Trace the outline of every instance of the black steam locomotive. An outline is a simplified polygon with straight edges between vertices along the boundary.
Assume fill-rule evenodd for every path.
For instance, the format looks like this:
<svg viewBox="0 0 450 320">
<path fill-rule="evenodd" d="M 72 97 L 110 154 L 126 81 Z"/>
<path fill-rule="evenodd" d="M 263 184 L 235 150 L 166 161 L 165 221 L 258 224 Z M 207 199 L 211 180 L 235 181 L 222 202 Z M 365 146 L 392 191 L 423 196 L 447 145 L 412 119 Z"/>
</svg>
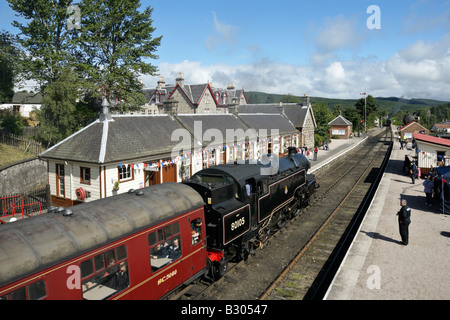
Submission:
<svg viewBox="0 0 450 320">
<path fill-rule="evenodd" d="M 220 277 L 227 271 L 227 262 L 233 259 L 237 260 L 244 259 L 257 248 L 262 245 L 272 231 L 282 228 L 289 220 L 299 214 L 301 208 L 307 205 L 316 186 L 315 176 L 307 173 L 311 163 L 302 155 L 295 152 L 295 148 L 290 147 L 288 156 L 278 159 L 278 171 L 274 174 L 266 174 L 270 169 L 268 164 L 259 163 L 253 164 L 225 164 L 202 170 L 194 175 L 185 183 L 192 187 L 202 196 L 205 203 L 205 213 L 208 255 L 215 277 Z"/>
</svg>

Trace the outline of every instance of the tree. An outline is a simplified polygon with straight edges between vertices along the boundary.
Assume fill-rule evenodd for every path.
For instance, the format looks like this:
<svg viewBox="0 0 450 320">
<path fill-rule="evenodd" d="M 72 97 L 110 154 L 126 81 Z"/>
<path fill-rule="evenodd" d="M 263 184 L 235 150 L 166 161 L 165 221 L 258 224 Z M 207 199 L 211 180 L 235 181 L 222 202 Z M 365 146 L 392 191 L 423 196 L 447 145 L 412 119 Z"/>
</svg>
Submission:
<svg viewBox="0 0 450 320">
<path fill-rule="evenodd" d="M 154 39 L 152 35 L 155 30 L 151 16 L 153 10 L 150 6 L 139 12 L 140 0 L 86 0 L 80 3 L 81 17 L 81 28 L 79 32 L 77 52 L 78 67 L 84 77 L 95 86 L 90 89 L 100 95 L 107 95 L 112 107 L 117 107 L 121 109 L 129 109 L 145 102 L 141 84 L 138 78 L 141 74 L 155 75 L 157 69 L 147 60 L 159 58 L 154 53 L 160 44 L 162 36 Z"/>
<path fill-rule="evenodd" d="M 315 132 L 315 145 L 320 145 L 321 141 L 322 142 L 328 138 L 328 133 L 330 129 L 329 122 L 333 120 L 333 114 L 330 109 L 327 103 L 316 103 L 312 106 L 317 126 Z"/>
<path fill-rule="evenodd" d="M 368 95 L 366 99 L 366 104 L 367 102 L 366 109 L 366 117 L 368 118 L 370 114 L 371 114 L 378 111 L 379 106 L 375 98 L 370 95 Z M 361 97 L 355 104 L 356 109 L 359 113 L 361 117 L 361 120 L 364 120 L 365 110 L 365 99 Z"/>
<path fill-rule="evenodd" d="M 0 35 L 0 103 L 10 102 L 14 94 L 14 87 L 18 70 L 18 61 L 21 55 L 21 51 L 17 47 L 17 38 L 6 31 L 1 30 Z"/>
<path fill-rule="evenodd" d="M 291 94 L 286 94 L 288 95 L 284 95 L 281 100 L 284 103 L 301 103 L 301 102 L 300 98 Z"/>
<path fill-rule="evenodd" d="M 27 0 L 7 0 L 12 8 L 18 16 L 29 21 L 24 24 L 14 20 L 13 25 L 21 30 L 20 44 L 23 46 L 27 56 L 21 61 L 22 67 L 22 76 L 26 80 L 33 80 L 37 81 L 40 91 L 44 90 L 46 86 L 57 80 L 73 59 L 73 51 L 72 34 L 67 27 L 67 20 L 70 14 L 67 9 L 73 0 L 35 0 L 31 1 Z"/>
<path fill-rule="evenodd" d="M 73 73 L 69 70 L 64 70 L 59 79 L 55 81 L 45 89 L 43 104 L 41 109 L 38 113 L 38 118 L 41 124 L 38 133 L 40 139 L 50 144 L 58 142 L 81 128 L 80 122 L 77 118 L 77 101 L 78 95 L 77 90 L 78 86 L 78 82 Z"/>
</svg>

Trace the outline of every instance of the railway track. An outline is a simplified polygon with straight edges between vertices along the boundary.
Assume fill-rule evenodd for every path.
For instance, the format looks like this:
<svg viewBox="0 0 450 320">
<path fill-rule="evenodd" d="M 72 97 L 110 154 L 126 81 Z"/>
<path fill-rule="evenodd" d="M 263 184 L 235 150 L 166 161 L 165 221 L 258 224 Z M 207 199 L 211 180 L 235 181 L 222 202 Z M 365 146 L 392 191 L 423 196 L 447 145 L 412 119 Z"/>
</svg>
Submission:
<svg viewBox="0 0 450 320">
<path fill-rule="evenodd" d="M 213 284 L 202 281 L 198 281 L 173 298 L 185 300 L 201 299 L 214 300 L 244 300 L 267 299 L 277 300 L 294 299 L 320 299 L 341 259 L 344 254 L 354 231 L 362 217 L 364 210 L 364 201 L 375 182 L 381 169 L 392 138 L 391 132 L 387 130 L 369 139 L 350 152 L 334 161 L 327 167 L 315 172 L 317 179 L 321 186 L 318 190 L 311 204 L 272 237 L 259 252 L 245 261 L 229 265 L 229 270 L 225 276 Z"/>
</svg>

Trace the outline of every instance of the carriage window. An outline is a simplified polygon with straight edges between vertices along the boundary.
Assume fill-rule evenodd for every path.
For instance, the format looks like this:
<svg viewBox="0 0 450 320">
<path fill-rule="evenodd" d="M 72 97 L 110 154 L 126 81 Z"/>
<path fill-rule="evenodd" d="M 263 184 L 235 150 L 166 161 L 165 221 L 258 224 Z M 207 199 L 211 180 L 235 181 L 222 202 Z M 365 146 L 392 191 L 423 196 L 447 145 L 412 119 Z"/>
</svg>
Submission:
<svg viewBox="0 0 450 320">
<path fill-rule="evenodd" d="M 123 290 L 129 286 L 128 264 L 126 260 L 127 256 L 126 246 L 123 245 L 99 254 L 92 258 L 81 263 L 82 286 L 83 292 L 83 298 L 89 300 L 99 300 L 108 298 L 111 295 Z"/>
<path fill-rule="evenodd" d="M 181 257 L 181 250 L 180 231 L 179 224 L 180 223 L 176 222 L 172 224 L 159 229 L 157 231 L 150 233 L 148 237 L 149 241 L 151 266 L 152 272 L 154 272 L 159 269 L 168 265 L 174 261 Z"/>
<path fill-rule="evenodd" d="M 42 298 L 46 295 L 46 291 L 45 282 L 42 280 L 40 280 L 28 286 L 28 296 L 30 300 L 37 300 Z"/>
<path fill-rule="evenodd" d="M 46 297 L 46 288 L 44 280 L 40 280 L 30 285 L 22 287 L 12 292 L 0 297 L 0 300 L 37 300 L 42 299 Z"/>
</svg>

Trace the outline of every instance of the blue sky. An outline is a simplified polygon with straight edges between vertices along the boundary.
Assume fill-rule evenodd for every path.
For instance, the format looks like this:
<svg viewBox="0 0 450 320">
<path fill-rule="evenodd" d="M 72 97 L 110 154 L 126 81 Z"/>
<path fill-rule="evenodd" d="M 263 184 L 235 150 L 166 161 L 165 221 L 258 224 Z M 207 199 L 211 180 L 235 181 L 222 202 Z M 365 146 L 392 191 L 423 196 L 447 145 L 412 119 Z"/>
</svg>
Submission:
<svg viewBox="0 0 450 320">
<path fill-rule="evenodd" d="M 150 5 L 153 9 L 155 36 L 163 35 L 162 45 L 158 49 L 159 59 L 152 61 L 168 83 L 174 82 L 177 72 L 183 72 L 186 83 L 203 83 L 210 81 L 217 87 L 224 87 L 230 82 L 247 91 L 262 91 L 272 93 L 344 98 L 359 98 L 359 93 L 365 91 L 375 96 L 395 96 L 409 98 L 429 98 L 450 100 L 450 0 L 383 1 L 377 0 L 302 1 L 298 0 L 229 0 L 225 1 L 183 0 L 141 0 L 144 7 Z M 1 28 L 16 32 L 10 24 L 14 17 L 5 0 L 1 0 Z M 366 11 L 371 4 L 380 8 L 380 29 L 369 29 L 366 22 L 375 13 Z M 147 88 L 156 86 L 157 77 L 143 75 L 142 79 Z"/>
</svg>

